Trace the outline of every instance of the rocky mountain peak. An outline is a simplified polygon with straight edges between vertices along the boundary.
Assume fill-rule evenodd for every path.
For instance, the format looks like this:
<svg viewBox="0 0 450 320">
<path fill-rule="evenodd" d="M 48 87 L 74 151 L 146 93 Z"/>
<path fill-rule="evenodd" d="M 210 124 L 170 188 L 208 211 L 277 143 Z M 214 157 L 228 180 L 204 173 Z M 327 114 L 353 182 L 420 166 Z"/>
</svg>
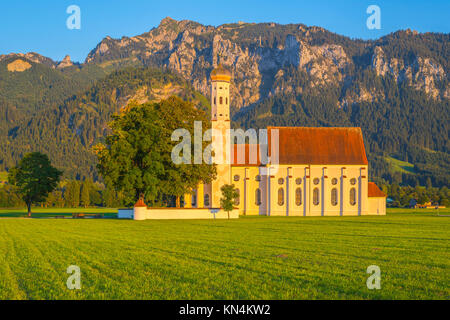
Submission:
<svg viewBox="0 0 450 320">
<path fill-rule="evenodd" d="M 70 55 L 66 55 L 64 59 L 58 64 L 57 68 L 60 69 L 68 67 L 73 66 L 73 62 L 71 60 Z"/>
<path fill-rule="evenodd" d="M 192 83 L 196 90 L 208 96 L 209 88 L 209 72 L 220 62 L 226 64 L 233 73 L 234 85 L 231 93 L 234 106 L 239 108 L 251 105 L 275 93 L 285 93 L 295 88 L 286 84 L 293 81 L 286 78 L 282 87 L 279 86 L 287 68 L 294 68 L 299 72 L 305 72 L 309 77 L 306 86 L 310 88 L 324 86 L 343 86 L 345 81 L 351 82 L 355 75 L 348 73 L 356 69 L 370 69 L 379 76 L 384 77 L 393 75 L 398 82 L 405 81 L 415 89 L 424 91 L 436 98 L 448 96 L 449 89 L 442 89 L 440 82 L 447 77 L 442 58 L 440 64 L 425 51 L 425 55 L 415 54 L 412 60 L 399 55 L 387 41 L 369 42 L 353 41 L 348 38 L 331 33 L 320 27 L 308 27 L 302 24 L 294 25 L 262 24 L 244 23 L 226 24 L 219 27 L 205 26 L 193 21 L 186 20 L 178 21 L 167 16 L 160 22 L 159 26 L 146 33 L 131 38 L 125 37 L 118 39 L 105 38 L 88 56 L 86 63 L 100 63 L 108 61 L 122 61 L 156 65 L 168 68 L 181 74 Z M 369 63 L 360 64 L 363 59 L 353 59 L 355 51 L 362 55 L 370 54 L 371 59 Z M 369 95 L 379 94 L 368 88 L 361 88 L 361 100 L 367 100 Z M 412 37 L 404 32 L 392 34 L 392 38 L 410 39 Z"/>
<path fill-rule="evenodd" d="M 0 55 L 0 61 L 11 58 L 22 58 L 30 61 L 36 63 L 43 64 L 49 67 L 54 68 L 56 67 L 56 63 L 51 59 L 34 52 L 29 52 L 25 54 L 21 53 L 12 53 L 4 55 Z"/>
<path fill-rule="evenodd" d="M 175 23 L 177 23 L 177 20 L 174 19 L 170 17 L 165 17 L 165 18 L 161 20 L 159 26 L 162 27 Z"/>
</svg>

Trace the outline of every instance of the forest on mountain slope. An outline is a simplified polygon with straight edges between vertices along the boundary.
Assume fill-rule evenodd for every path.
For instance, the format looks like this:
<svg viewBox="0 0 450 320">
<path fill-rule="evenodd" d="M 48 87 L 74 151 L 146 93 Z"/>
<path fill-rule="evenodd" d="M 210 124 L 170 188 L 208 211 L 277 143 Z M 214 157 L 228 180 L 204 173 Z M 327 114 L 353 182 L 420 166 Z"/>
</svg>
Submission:
<svg viewBox="0 0 450 320">
<path fill-rule="evenodd" d="M 92 150 L 92 146 L 101 140 L 108 129 L 108 124 L 112 114 L 118 112 L 133 100 L 140 102 L 155 101 L 168 97 L 173 94 L 181 97 L 203 110 L 208 111 L 209 105 L 205 97 L 194 91 L 189 83 L 181 77 L 167 71 L 153 68 L 127 68 L 112 73 L 105 78 L 97 82 L 88 90 L 68 98 L 59 106 L 47 108 L 30 119 L 26 125 L 18 126 L 6 141 L 2 140 L 0 144 L 2 152 L 2 162 L 3 170 L 12 166 L 23 154 L 33 151 L 38 151 L 48 154 L 53 164 L 64 171 L 65 177 L 81 179 L 90 178 L 98 179 L 96 167 L 96 158 Z"/>
<path fill-rule="evenodd" d="M 27 60 L 33 67 L 23 72 L 9 72 L 6 66 L 18 57 L 0 58 L 0 171 L 10 169 L 26 152 L 39 151 L 48 153 L 55 165 L 64 170 L 67 178 L 98 178 L 91 148 L 105 134 L 111 114 L 120 110 L 132 98 L 139 100 L 163 98 L 169 94 L 181 95 L 208 109 L 209 73 L 220 60 L 233 71 L 232 102 L 233 126 L 260 128 L 270 125 L 303 126 L 358 126 L 362 127 L 373 179 L 412 185 L 425 185 L 429 179 L 433 186 L 448 185 L 450 168 L 449 149 L 449 87 L 450 35 L 435 33 L 420 34 L 409 31 L 399 31 L 376 40 L 366 41 L 348 38 L 317 27 L 310 27 L 300 24 L 281 25 L 268 23 L 256 24 L 229 24 L 217 27 L 206 26 L 190 21 L 178 21 L 168 18 L 149 32 L 133 38 L 114 39 L 107 37 L 89 54 L 85 63 L 62 69 L 51 68 L 51 63 L 38 63 Z M 397 159 L 407 163 L 408 171 L 398 167 L 391 159 Z M 301 62 L 309 56 L 312 60 L 306 63 Z"/>
</svg>

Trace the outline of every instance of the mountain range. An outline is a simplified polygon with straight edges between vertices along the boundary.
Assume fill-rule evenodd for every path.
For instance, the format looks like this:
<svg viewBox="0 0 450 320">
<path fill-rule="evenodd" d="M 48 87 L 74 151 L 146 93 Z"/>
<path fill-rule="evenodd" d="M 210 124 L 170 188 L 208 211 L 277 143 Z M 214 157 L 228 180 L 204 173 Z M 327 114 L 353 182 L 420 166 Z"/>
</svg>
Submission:
<svg viewBox="0 0 450 320">
<path fill-rule="evenodd" d="M 274 23 L 236 23 L 213 27 L 186 20 L 180 22 L 166 17 L 156 28 L 137 36 L 118 39 L 106 37 L 90 52 L 83 63 L 73 63 L 68 55 L 61 63 L 34 53 L 0 55 L 0 170 L 10 168 L 26 151 L 39 150 L 48 153 L 53 161 L 66 172 L 66 176 L 82 178 L 88 175 L 96 178 L 95 159 L 90 149 L 106 132 L 110 115 L 121 110 L 130 100 L 151 101 L 177 94 L 206 109 L 209 93 L 209 73 L 220 62 L 233 72 L 231 91 L 233 123 L 234 127 L 257 128 L 271 125 L 320 126 L 361 126 L 374 177 L 410 184 L 424 184 L 429 177 L 435 185 L 448 185 L 450 168 L 448 116 L 450 109 L 449 55 L 450 34 L 420 33 L 409 30 L 398 31 L 376 40 L 351 39 L 320 28 L 296 24 L 282 25 Z M 411 164 L 407 169 L 393 165 L 392 158 Z"/>
</svg>

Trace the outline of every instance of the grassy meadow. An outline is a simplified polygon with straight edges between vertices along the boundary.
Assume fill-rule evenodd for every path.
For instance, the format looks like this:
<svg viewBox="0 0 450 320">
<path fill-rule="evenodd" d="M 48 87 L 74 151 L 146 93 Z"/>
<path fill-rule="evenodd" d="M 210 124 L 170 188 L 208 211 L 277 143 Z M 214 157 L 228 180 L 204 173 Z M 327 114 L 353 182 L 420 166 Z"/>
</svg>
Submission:
<svg viewBox="0 0 450 320">
<path fill-rule="evenodd" d="M 64 217 L 71 218 L 73 213 L 99 214 L 103 214 L 105 218 L 106 217 L 111 217 L 109 218 L 117 217 L 117 209 L 107 208 L 32 208 L 32 218 L 60 218 Z M 15 218 L 28 217 L 27 209 L 0 209 L 0 218 Z"/>
<path fill-rule="evenodd" d="M 413 210 L 391 209 L 387 216 L 350 217 L 243 217 L 237 220 L 137 221 L 112 219 L 46 219 L 10 218 L 21 214 L 4 210 L 0 212 L 0 221 L 0 299 L 450 299 L 450 210 Z M 81 269 L 81 290 L 69 290 L 66 286 L 68 275 L 65 270 L 71 265 L 78 265 Z M 366 268 L 371 265 L 378 265 L 381 270 L 381 290 L 368 290 Z M 45 216 L 45 209 L 35 215 Z M 56 212 L 48 212 L 52 218 Z"/>
</svg>

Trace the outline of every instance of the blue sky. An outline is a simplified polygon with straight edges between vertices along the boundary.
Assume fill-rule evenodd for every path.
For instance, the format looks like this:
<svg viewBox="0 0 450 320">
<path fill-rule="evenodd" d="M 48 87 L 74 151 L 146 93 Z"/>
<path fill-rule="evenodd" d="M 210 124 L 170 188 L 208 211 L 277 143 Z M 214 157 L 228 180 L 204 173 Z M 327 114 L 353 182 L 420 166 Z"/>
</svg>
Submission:
<svg viewBox="0 0 450 320">
<path fill-rule="evenodd" d="M 320 26 L 334 32 L 354 38 L 373 39 L 400 29 L 410 28 L 422 32 L 450 32 L 450 0 L 390 0 L 386 1 L 376 0 L 369 1 L 363 0 L 311 0 L 307 1 L 301 0 L 223 0 L 219 1 L 191 0 L 167 0 L 163 1 L 143 0 L 69 0 L 42 0 L 22 2 L 8 1 L 0 6 L 0 54 L 34 51 L 59 61 L 68 53 L 74 61 L 84 61 L 88 53 L 106 36 L 117 38 L 124 36 L 133 36 L 148 31 L 159 24 L 160 20 L 167 16 L 178 20 L 187 19 L 197 21 L 203 24 L 214 25 L 240 21 L 251 22 L 302 23 L 310 26 Z M 366 12 L 367 6 L 374 4 L 381 8 L 381 30 L 369 30 L 366 26 L 366 21 L 369 16 Z M 81 30 L 69 30 L 66 26 L 66 21 L 69 16 L 65 11 L 69 5 L 78 5 L 81 10 Z"/>
</svg>

